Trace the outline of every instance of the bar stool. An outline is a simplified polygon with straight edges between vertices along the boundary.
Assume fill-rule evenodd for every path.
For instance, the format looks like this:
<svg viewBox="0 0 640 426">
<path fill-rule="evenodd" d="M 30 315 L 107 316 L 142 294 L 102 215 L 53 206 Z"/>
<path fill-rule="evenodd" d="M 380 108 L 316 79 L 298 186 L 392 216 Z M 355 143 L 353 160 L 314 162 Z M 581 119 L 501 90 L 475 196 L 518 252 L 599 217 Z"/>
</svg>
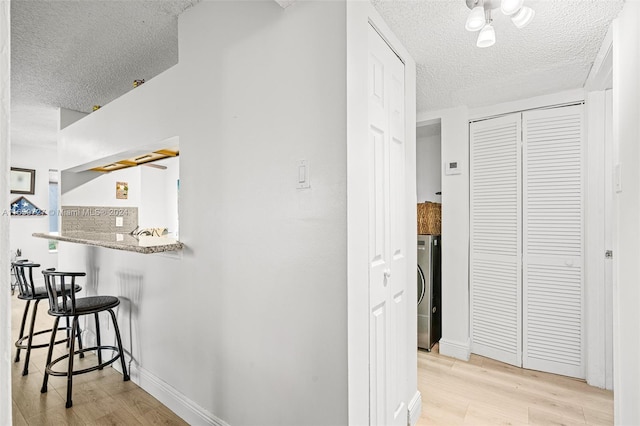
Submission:
<svg viewBox="0 0 640 426">
<path fill-rule="evenodd" d="M 85 272 L 59 272 L 50 269 L 42 271 L 45 279 L 45 287 L 48 294 L 50 308 L 48 313 L 55 317 L 54 328 L 56 328 L 61 317 L 72 318 L 72 329 L 78 328 L 78 320 L 80 316 L 94 314 L 97 346 L 75 350 L 74 339 L 70 339 L 68 353 L 52 361 L 53 344 L 49 346 L 47 361 L 41 393 L 46 393 L 49 375 L 67 377 L 67 393 L 66 408 L 70 408 L 72 404 L 72 388 L 73 376 L 101 369 L 113 363 L 120 357 L 123 376 L 123 381 L 128 381 L 130 378 L 127 372 L 118 324 L 113 308 L 117 307 L 120 303 L 119 298 L 112 296 L 93 296 L 76 298 L 75 293 L 67 290 L 75 287 L 75 278 L 87 276 Z M 101 345 L 100 329 L 98 313 L 108 310 L 113 323 L 117 346 Z M 88 351 L 97 351 L 98 364 L 90 367 L 78 370 L 73 369 L 75 355 L 81 355 Z M 63 359 L 68 359 L 67 371 L 53 370 L 54 366 Z M 102 350 L 110 350 L 116 353 L 111 359 L 103 362 L 102 355 Z M 51 342 L 55 341 L 55 337 L 52 333 Z"/>
<path fill-rule="evenodd" d="M 34 332 L 38 306 L 40 301 L 48 298 L 47 292 L 45 287 L 36 287 L 33 280 L 33 269 L 41 266 L 25 259 L 12 262 L 12 269 L 15 275 L 16 285 L 19 291 L 18 298 L 26 302 L 19 333 L 19 337 L 15 344 L 17 349 L 14 362 L 20 362 L 20 350 L 26 350 L 25 360 L 22 375 L 24 376 L 28 374 L 28 370 L 31 352 L 31 349 L 47 347 L 49 343 L 33 345 L 33 338 L 35 336 L 47 333 L 51 333 L 55 336 L 56 331 L 61 330 L 66 330 L 67 334 L 67 338 L 52 342 L 57 344 L 69 341 L 69 337 L 72 332 L 67 319 L 67 326 L 60 329 L 55 328 Z M 35 301 L 32 312 L 28 335 L 24 334 L 25 327 L 30 307 L 31 301 Z M 74 333 L 78 340 L 78 344 L 80 348 L 82 347 L 81 334 L 79 326 Z M 73 292 L 79 292 L 83 288 L 77 285 L 73 287 Z"/>
</svg>

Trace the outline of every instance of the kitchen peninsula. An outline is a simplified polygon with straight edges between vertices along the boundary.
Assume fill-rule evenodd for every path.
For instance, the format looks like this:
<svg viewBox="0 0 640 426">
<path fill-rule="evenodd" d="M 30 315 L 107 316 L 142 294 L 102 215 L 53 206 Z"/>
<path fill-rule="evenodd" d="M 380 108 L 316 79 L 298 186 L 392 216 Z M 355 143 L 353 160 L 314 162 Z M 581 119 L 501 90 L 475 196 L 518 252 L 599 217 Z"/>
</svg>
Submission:
<svg viewBox="0 0 640 426">
<path fill-rule="evenodd" d="M 33 237 L 88 245 L 147 254 L 181 250 L 185 246 L 180 242 L 172 238 L 164 237 L 140 236 L 134 236 L 129 234 L 98 232 L 76 231 L 69 231 L 59 235 L 44 233 L 32 233 Z"/>
</svg>

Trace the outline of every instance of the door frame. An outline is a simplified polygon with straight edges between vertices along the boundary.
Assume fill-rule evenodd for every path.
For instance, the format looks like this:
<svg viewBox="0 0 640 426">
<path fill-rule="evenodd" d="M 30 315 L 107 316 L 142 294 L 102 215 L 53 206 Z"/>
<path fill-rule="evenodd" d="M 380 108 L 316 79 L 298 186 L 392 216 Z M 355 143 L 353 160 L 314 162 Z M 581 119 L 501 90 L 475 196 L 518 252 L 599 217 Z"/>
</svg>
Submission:
<svg viewBox="0 0 640 426">
<path fill-rule="evenodd" d="M 585 84 L 586 95 L 585 108 L 587 131 L 587 174 L 585 220 L 585 264 L 586 296 L 585 300 L 586 318 L 586 380 L 588 384 L 613 390 L 613 289 L 616 279 L 614 271 L 617 258 L 615 251 L 612 259 L 604 259 L 604 251 L 616 248 L 615 219 L 615 204 L 613 198 L 613 171 L 615 159 L 613 134 L 611 89 L 613 85 L 613 32 L 610 26 Z"/>
<path fill-rule="evenodd" d="M 368 139 L 367 88 L 368 34 L 369 25 L 374 27 L 405 65 L 405 129 L 406 199 L 408 204 L 406 221 L 407 261 L 407 277 L 412 277 L 417 261 L 416 227 L 416 201 L 415 152 L 416 128 L 416 87 L 415 62 L 378 13 L 369 2 L 350 1 L 346 3 L 347 27 L 347 248 L 348 382 L 348 402 L 349 424 L 369 424 L 369 387 L 369 277 L 368 248 L 369 228 L 367 219 L 369 210 L 369 194 L 367 146 Z M 407 386 L 408 424 L 414 425 L 420 416 L 421 401 L 417 386 L 417 313 L 416 291 L 407 291 L 409 307 L 407 329 L 408 343 L 414 350 L 410 350 L 405 364 L 400 367 L 407 369 Z"/>
</svg>

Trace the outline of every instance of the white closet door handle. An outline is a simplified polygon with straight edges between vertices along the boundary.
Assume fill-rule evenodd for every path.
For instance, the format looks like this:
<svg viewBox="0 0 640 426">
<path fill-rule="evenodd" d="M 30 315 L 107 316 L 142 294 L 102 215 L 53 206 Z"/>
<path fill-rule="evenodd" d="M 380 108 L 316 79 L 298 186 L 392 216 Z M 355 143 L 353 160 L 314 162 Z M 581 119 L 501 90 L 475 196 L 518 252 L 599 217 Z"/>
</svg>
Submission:
<svg viewBox="0 0 640 426">
<path fill-rule="evenodd" d="M 387 267 L 384 271 L 384 277 L 388 279 L 389 278 L 391 277 L 391 270 L 388 268 Z"/>
</svg>

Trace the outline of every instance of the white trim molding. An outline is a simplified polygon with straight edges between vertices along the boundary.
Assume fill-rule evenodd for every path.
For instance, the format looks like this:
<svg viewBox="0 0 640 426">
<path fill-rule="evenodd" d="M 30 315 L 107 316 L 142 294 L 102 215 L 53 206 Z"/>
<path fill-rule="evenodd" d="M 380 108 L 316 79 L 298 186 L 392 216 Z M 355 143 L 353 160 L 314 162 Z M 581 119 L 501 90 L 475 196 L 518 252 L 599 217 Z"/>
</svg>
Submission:
<svg viewBox="0 0 640 426">
<path fill-rule="evenodd" d="M 191 425 L 216 426 L 229 426 L 229 424 L 214 415 L 190 399 L 173 387 L 152 373 L 139 366 L 132 365 L 129 367 L 131 380 L 184 420 Z"/>
<path fill-rule="evenodd" d="M 606 34 L 600 49 L 595 59 L 592 67 L 584 85 L 585 89 L 589 91 L 597 91 L 611 89 L 613 85 L 613 28 L 611 25 Z"/>
<path fill-rule="evenodd" d="M 408 406 L 408 426 L 415 426 L 417 423 L 420 417 L 422 409 L 422 404 L 421 393 L 418 391 L 416 391 Z"/>
<path fill-rule="evenodd" d="M 544 108 L 581 102 L 585 101 L 585 90 L 580 88 L 580 89 L 569 90 L 530 98 L 483 107 L 473 108 L 469 110 L 469 121 L 474 121 L 491 117 L 517 112 L 534 109 Z"/>
<path fill-rule="evenodd" d="M 439 343 L 439 353 L 443 355 L 466 361 L 470 360 L 471 347 L 470 340 L 463 342 L 459 342 L 442 338 Z"/>
<path fill-rule="evenodd" d="M 605 203 L 613 201 L 606 199 L 605 182 L 606 101 L 604 91 L 588 92 L 586 107 L 587 140 L 586 151 L 585 219 L 584 263 L 585 271 L 585 334 L 586 380 L 588 384 L 602 388 L 606 383 L 606 317 L 610 310 L 606 302 L 606 280 L 605 273 L 606 261 L 604 251 L 609 248 L 605 244 Z"/>
</svg>

